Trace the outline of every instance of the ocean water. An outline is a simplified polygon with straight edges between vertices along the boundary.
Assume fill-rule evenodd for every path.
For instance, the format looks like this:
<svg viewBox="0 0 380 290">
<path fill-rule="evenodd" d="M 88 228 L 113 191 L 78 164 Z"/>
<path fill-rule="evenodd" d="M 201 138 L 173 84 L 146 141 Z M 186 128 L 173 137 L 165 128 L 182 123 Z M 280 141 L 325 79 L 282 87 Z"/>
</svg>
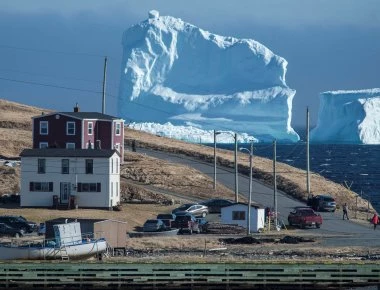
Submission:
<svg viewBox="0 0 380 290">
<path fill-rule="evenodd" d="M 369 200 L 378 212 L 380 210 L 380 145 L 345 145 L 341 144 L 337 145 L 333 144 L 310 144 L 309 148 L 310 158 L 310 170 L 323 176 L 335 182 L 346 186 L 363 197 Z M 306 142 L 300 142 L 295 144 L 277 144 L 276 149 L 277 161 L 302 169 L 306 170 Z M 264 157 L 269 159 L 273 159 L 273 144 L 254 144 L 253 155 Z M 217 148 L 222 148 L 234 150 L 234 144 L 218 144 Z M 244 147 L 249 149 L 250 144 L 239 144 L 239 147 Z"/>
</svg>

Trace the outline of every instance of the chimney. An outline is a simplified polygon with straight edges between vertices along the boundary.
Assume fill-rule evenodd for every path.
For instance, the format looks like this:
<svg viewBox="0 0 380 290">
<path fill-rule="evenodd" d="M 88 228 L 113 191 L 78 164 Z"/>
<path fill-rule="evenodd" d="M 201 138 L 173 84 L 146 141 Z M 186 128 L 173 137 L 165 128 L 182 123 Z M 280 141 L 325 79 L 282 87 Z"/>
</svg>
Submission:
<svg viewBox="0 0 380 290">
<path fill-rule="evenodd" d="M 95 147 L 95 149 L 101 149 L 101 140 L 96 140 Z"/>
<path fill-rule="evenodd" d="M 74 112 L 79 112 L 80 110 L 79 105 L 78 107 L 78 103 L 76 103 L 76 106 L 74 108 Z"/>
</svg>

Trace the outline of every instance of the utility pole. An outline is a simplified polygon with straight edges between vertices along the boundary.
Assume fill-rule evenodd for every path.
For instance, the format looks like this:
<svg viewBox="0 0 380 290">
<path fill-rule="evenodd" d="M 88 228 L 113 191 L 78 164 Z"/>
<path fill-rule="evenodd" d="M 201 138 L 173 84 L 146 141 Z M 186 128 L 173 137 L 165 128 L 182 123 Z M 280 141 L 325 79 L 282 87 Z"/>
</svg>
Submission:
<svg viewBox="0 0 380 290">
<path fill-rule="evenodd" d="M 237 137 L 237 133 L 234 134 L 235 144 L 234 160 L 235 162 L 235 202 L 238 203 L 238 167 L 237 150 L 238 150 L 237 143 L 238 142 Z"/>
<path fill-rule="evenodd" d="M 216 137 L 217 133 L 214 129 L 213 133 L 214 141 L 214 180 L 213 189 L 216 190 L 216 166 L 217 168 L 216 163 Z"/>
<path fill-rule="evenodd" d="M 240 151 L 247 151 L 249 154 L 249 164 L 250 169 L 249 184 L 249 194 L 248 209 L 247 228 L 247 235 L 250 235 L 251 229 L 251 212 L 252 194 L 252 168 L 253 150 L 253 139 L 251 142 L 250 150 L 246 148 L 240 148 Z"/>
<path fill-rule="evenodd" d="M 306 121 L 306 159 L 307 165 L 306 163 L 307 177 L 307 182 L 306 180 L 307 188 L 307 192 L 308 198 L 309 200 L 311 192 L 310 187 L 310 165 L 309 146 L 309 109 L 307 106 Z"/>
<path fill-rule="evenodd" d="M 102 114 L 105 114 L 105 109 L 106 101 L 105 103 L 106 95 L 106 80 L 107 64 L 107 57 L 105 57 L 104 64 L 104 68 L 103 83 L 102 100 Z"/>
<path fill-rule="evenodd" d="M 274 185 L 274 203 L 275 221 L 275 225 L 274 223 L 275 229 L 277 229 L 278 222 L 277 217 L 277 185 L 276 178 L 277 180 L 276 171 L 276 140 L 274 140 L 273 143 L 273 167 Z"/>
</svg>

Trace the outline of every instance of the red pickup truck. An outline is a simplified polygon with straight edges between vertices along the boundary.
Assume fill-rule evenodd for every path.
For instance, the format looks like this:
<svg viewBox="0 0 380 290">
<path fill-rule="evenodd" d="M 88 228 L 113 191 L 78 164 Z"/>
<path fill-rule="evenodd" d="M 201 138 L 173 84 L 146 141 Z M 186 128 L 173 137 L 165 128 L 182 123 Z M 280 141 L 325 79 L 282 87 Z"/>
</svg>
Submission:
<svg viewBox="0 0 380 290">
<path fill-rule="evenodd" d="M 172 227 L 177 228 L 179 229 L 179 233 L 183 233 L 185 231 L 189 232 L 191 234 L 194 232 L 199 233 L 201 232 L 201 228 L 198 221 L 196 219 L 193 215 L 189 214 L 184 214 L 186 215 L 177 215 L 174 222 L 172 223 Z"/>
<path fill-rule="evenodd" d="M 319 229 L 322 224 L 323 220 L 321 215 L 314 212 L 314 210 L 310 207 L 295 207 L 293 211 L 289 213 L 288 218 L 288 222 L 290 226 L 294 226 L 294 225 L 298 226 L 302 228 L 314 226 Z"/>
</svg>

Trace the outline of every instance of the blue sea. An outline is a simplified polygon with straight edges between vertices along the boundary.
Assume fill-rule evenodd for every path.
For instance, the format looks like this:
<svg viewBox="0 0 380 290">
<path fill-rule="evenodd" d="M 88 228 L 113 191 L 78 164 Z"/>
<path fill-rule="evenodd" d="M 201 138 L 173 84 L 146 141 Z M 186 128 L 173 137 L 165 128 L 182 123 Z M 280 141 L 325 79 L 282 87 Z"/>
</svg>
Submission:
<svg viewBox="0 0 380 290">
<path fill-rule="evenodd" d="M 333 144 L 310 144 L 309 148 L 310 158 L 310 170 L 321 175 L 330 180 L 348 187 L 352 190 L 370 201 L 377 211 L 380 211 L 380 145 L 345 145 L 341 144 L 337 145 Z M 277 144 L 276 149 L 277 161 L 302 169 L 306 170 L 306 144 L 303 140 L 295 144 Z M 253 155 L 264 157 L 269 159 L 273 159 L 273 144 L 254 144 Z M 234 144 L 218 144 L 216 147 L 234 150 Z M 239 147 L 244 147 L 249 149 L 250 144 L 239 144 Z"/>
</svg>

